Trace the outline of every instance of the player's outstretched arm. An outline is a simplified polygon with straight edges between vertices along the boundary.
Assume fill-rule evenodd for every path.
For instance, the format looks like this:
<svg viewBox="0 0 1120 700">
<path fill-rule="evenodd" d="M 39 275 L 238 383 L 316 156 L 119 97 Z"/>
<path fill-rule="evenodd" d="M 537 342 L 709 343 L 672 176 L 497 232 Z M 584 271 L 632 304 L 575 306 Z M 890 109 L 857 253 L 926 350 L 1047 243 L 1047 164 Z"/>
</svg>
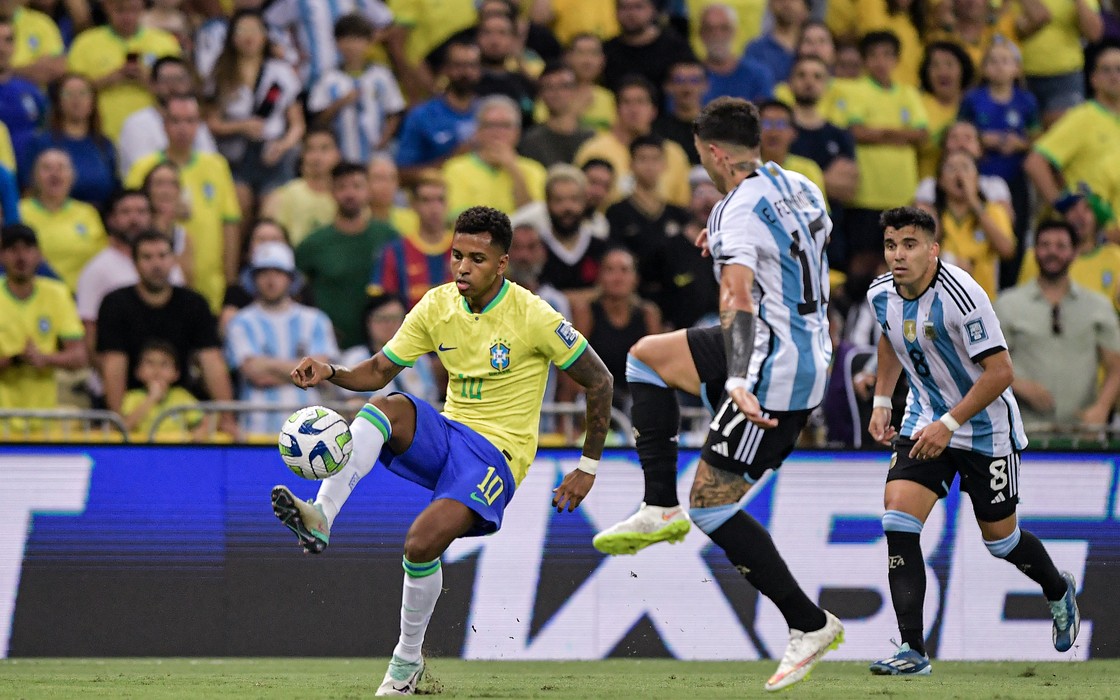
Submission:
<svg viewBox="0 0 1120 700">
<path fill-rule="evenodd" d="M 589 344 L 580 356 L 565 372 L 570 378 L 584 388 L 586 397 L 585 436 L 580 467 L 567 475 L 558 488 L 554 490 L 553 506 L 559 511 L 566 509 L 570 512 L 580 505 L 594 483 L 594 470 L 602 454 L 609 426 L 613 392 L 613 377 L 593 348 Z"/>
<path fill-rule="evenodd" d="M 297 386 L 304 389 L 312 387 L 323 381 L 329 381 L 338 386 L 352 391 L 365 392 L 377 391 L 387 385 L 404 368 L 390 360 L 380 350 L 377 354 L 352 368 L 326 363 L 311 357 L 304 357 L 291 372 L 292 382 Z"/>
</svg>

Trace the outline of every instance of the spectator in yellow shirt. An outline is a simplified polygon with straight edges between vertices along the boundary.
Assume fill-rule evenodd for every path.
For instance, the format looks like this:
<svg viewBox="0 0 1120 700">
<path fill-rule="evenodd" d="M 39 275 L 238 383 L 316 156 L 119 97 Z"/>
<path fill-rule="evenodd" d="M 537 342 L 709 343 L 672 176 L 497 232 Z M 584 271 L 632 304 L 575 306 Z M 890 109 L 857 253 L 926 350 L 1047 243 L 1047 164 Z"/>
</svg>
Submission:
<svg viewBox="0 0 1120 700">
<path fill-rule="evenodd" d="M 120 410 L 127 429 L 140 440 L 147 440 L 154 421 L 160 414 L 171 408 L 197 405 L 199 400 L 185 388 L 176 385 L 180 377 L 175 346 L 166 340 L 154 338 L 143 344 L 134 374 L 136 379 L 144 387 L 131 389 L 126 392 Z M 165 436 L 183 435 L 189 431 L 194 441 L 201 442 L 206 439 L 212 427 L 213 420 L 204 420 L 202 412 L 188 411 L 174 414 L 161 421 L 158 427 L 158 435 Z"/>
<path fill-rule="evenodd" d="M 614 167 L 616 182 L 615 189 L 608 204 L 618 201 L 632 191 L 629 145 L 634 138 L 652 133 L 652 125 L 658 112 L 653 99 L 656 91 L 650 82 L 642 76 L 632 75 L 623 80 L 618 90 L 617 122 L 609 131 L 602 132 L 585 142 L 577 152 L 574 163 L 580 166 L 595 158 L 606 160 Z M 689 163 L 688 156 L 680 146 L 670 141 L 665 144 L 666 170 L 661 181 L 661 192 L 668 202 L 683 207 L 687 206 L 692 196 L 688 183 Z"/>
<path fill-rule="evenodd" d="M 50 16 L 27 6 L 28 0 L 0 0 L 0 16 L 11 18 L 17 40 L 12 62 L 16 74 L 44 87 L 61 76 L 66 70 L 65 48 L 59 28 Z"/>
<path fill-rule="evenodd" d="M 34 275 L 42 259 L 35 232 L 24 224 L 10 224 L 0 229 L 0 261 L 7 273 L 0 277 L 0 408 L 53 408 L 57 406 L 58 390 L 55 374 L 56 369 L 79 369 L 87 365 L 87 357 L 83 340 L 84 332 L 71 294 L 61 282 Z"/>
<path fill-rule="evenodd" d="M 340 162 L 341 157 L 335 133 L 326 127 L 312 127 L 304 136 L 300 164 L 300 177 L 283 185 L 266 198 L 262 206 L 262 216 L 273 219 L 287 230 L 291 239 L 291 244 L 294 248 L 313 231 L 332 222 L 336 213 L 336 204 L 331 192 L 331 171 Z"/>
<path fill-rule="evenodd" d="M 889 31 L 899 39 L 899 59 L 892 71 L 892 79 L 897 82 L 914 87 L 918 86 L 918 75 L 923 53 L 923 36 L 926 26 L 924 16 L 926 0 L 858 0 L 858 22 L 861 35 L 865 36 L 874 31 Z"/>
<path fill-rule="evenodd" d="M 599 84 L 606 62 L 601 39 L 593 34 L 577 34 L 569 43 L 564 55 L 564 60 L 572 69 L 575 74 L 577 84 L 574 99 L 579 108 L 580 124 L 586 127 L 598 130 L 605 130 L 612 127 L 616 118 L 616 102 L 614 93 Z M 543 121 L 543 105 L 538 105 L 537 122 Z"/>
<path fill-rule="evenodd" d="M 75 38 L 68 55 L 68 66 L 71 71 L 91 77 L 99 94 L 99 110 L 102 120 L 103 133 L 116 143 L 125 119 L 134 112 L 155 105 L 155 100 L 148 88 L 147 73 L 159 57 L 180 55 L 181 49 L 175 37 L 163 30 L 140 27 L 140 19 L 144 9 L 144 0 L 107 0 L 103 5 L 109 20 L 107 25 L 88 29 Z"/>
<path fill-rule="evenodd" d="M 934 211 L 940 227 L 939 235 L 943 254 L 952 258 L 953 262 L 969 272 L 993 300 L 998 295 L 999 261 L 1013 259 L 1016 251 L 1016 242 L 1010 218 L 1005 208 L 984 199 L 979 186 L 979 173 L 976 161 L 971 155 L 962 151 L 946 153 L 940 162 Z"/>
<path fill-rule="evenodd" d="M 939 41 L 928 44 L 920 70 L 921 96 L 928 120 L 929 136 L 918 149 L 920 178 L 934 176 L 943 145 L 945 132 L 956 120 L 965 91 L 972 86 L 975 74 L 975 67 L 966 51 L 957 42 Z"/>
<path fill-rule="evenodd" d="M 369 206 L 372 220 L 388 224 L 402 236 L 415 236 L 419 230 L 419 217 L 413 209 L 395 205 L 403 196 L 400 189 L 400 180 L 398 170 L 394 161 L 388 154 L 380 153 L 371 157 L 367 169 L 369 181 Z"/>
<path fill-rule="evenodd" d="M 546 171 L 539 162 L 517 155 L 516 146 L 520 138 L 521 110 L 513 100 L 503 95 L 492 95 L 479 101 L 476 114 L 478 126 L 472 151 L 452 158 L 444 164 L 442 172 L 448 187 L 447 195 L 449 212 L 454 216 L 469 207 L 481 202 L 508 214 L 531 202 L 543 200 Z"/>
<path fill-rule="evenodd" d="M 1020 0 L 1021 17 L 1016 23 L 1028 88 L 1038 99 L 1042 111 L 1044 128 L 1048 128 L 1068 110 L 1084 101 L 1084 85 L 1083 74 L 1084 58 L 1083 43 L 1091 44 L 1100 40 L 1103 33 L 1103 23 L 1098 0 Z"/>
<path fill-rule="evenodd" d="M 74 171 L 70 158 L 64 151 L 52 148 L 42 152 L 36 161 L 33 172 L 32 195 L 20 201 L 20 216 L 22 221 L 35 229 L 40 237 L 43 256 L 51 267 L 55 270 L 72 293 L 76 290 L 78 278 L 85 264 L 107 245 L 107 237 L 99 212 L 89 204 L 73 199 L 70 195 L 74 180 Z"/>
</svg>

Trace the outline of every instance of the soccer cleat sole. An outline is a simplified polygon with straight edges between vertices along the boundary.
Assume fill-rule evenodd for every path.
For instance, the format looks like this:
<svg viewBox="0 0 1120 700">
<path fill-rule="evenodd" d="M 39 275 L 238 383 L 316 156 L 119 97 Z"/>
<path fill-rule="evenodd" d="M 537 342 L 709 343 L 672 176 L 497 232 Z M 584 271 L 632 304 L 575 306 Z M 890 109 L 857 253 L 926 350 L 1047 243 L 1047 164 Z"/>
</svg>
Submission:
<svg viewBox="0 0 1120 700">
<path fill-rule="evenodd" d="M 769 680 L 763 689 L 769 692 L 779 692 L 795 686 L 799 683 L 808 679 L 815 668 L 817 663 L 830 651 L 836 650 L 844 641 L 844 631 L 842 628 L 835 638 L 812 660 L 809 670 L 802 676 L 796 680 L 785 684 L 771 687 Z"/>
<path fill-rule="evenodd" d="M 593 540 L 594 548 L 604 554 L 613 555 L 631 555 L 647 547 L 660 542 L 678 543 L 684 540 L 691 528 L 691 523 L 687 520 L 678 520 L 652 533 L 631 533 L 603 534 L 596 536 Z"/>
<path fill-rule="evenodd" d="M 925 666 L 922 670 L 913 672 L 904 672 L 880 662 L 869 665 L 869 670 L 872 675 L 881 676 L 906 676 L 910 677 L 917 676 L 928 676 L 932 674 L 932 665 Z"/>
<path fill-rule="evenodd" d="M 271 500 L 274 513 L 281 523 L 296 535 L 300 544 L 307 553 L 318 554 L 325 550 L 327 542 L 317 536 L 304 524 L 302 516 L 295 503 L 295 496 L 285 486 L 275 486 L 271 493 Z"/>
</svg>

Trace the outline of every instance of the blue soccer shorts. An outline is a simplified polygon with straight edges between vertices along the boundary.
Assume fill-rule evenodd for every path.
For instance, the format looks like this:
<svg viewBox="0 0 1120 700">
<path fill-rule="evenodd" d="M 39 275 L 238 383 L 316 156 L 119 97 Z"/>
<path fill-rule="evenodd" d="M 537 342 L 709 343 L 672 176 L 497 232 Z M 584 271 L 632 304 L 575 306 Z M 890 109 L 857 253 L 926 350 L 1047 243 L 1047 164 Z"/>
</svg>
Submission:
<svg viewBox="0 0 1120 700">
<path fill-rule="evenodd" d="M 379 462 L 390 471 L 433 492 L 432 500 L 449 499 L 462 503 L 479 516 L 479 521 L 465 536 L 478 536 L 492 534 L 500 529 L 505 509 L 512 498 L 515 488 L 514 478 L 504 457 L 492 443 L 468 426 L 445 417 L 426 401 L 407 393 L 394 392 L 406 397 L 413 403 L 416 413 L 416 426 L 412 444 L 404 453 L 395 456 L 386 445 L 379 457 Z"/>
</svg>

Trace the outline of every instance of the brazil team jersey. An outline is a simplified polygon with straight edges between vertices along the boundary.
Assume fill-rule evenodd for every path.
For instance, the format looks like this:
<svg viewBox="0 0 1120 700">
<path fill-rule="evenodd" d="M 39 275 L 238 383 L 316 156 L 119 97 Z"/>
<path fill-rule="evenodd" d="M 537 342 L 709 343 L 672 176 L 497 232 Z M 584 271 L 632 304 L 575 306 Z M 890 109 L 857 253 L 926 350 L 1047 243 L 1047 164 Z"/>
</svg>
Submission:
<svg viewBox="0 0 1120 700">
<path fill-rule="evenodd" d="M 9 356 L 21 353 L 30 339 L 42 353 L 56 353 L 62 341 L 83 339 L 84 330 L 69 289 L 61 281 L 38 277 L 34 279 L 34 291 L 27 299 L 18 299 L 8 290 L 5 276 L 0 276 L 0 355 Z M 0 405 L 9 408 L 53 408 L 57 406 L 58 391 L 55 370 L 51 368 L 37 369 L 25 362 L 0 370 Z"/>
<path fill-rule="evenodd" d="M 565 370 L 583 353 L 588 343 L 565 318 L 535 294 L 506 280 L 497 296 L 479 313 L 473 313 L 453 282 L 431 289 L 407 315 L 402 327 L 382 350 L 393 363 L 410 368 L 419 357 L 435 351 L 450 376 L 444 415 L 475 430 L 505 454 L 517 484 L 521 483 L 536 453 L 541 406 L 550 362 Z"/>
</svg>

